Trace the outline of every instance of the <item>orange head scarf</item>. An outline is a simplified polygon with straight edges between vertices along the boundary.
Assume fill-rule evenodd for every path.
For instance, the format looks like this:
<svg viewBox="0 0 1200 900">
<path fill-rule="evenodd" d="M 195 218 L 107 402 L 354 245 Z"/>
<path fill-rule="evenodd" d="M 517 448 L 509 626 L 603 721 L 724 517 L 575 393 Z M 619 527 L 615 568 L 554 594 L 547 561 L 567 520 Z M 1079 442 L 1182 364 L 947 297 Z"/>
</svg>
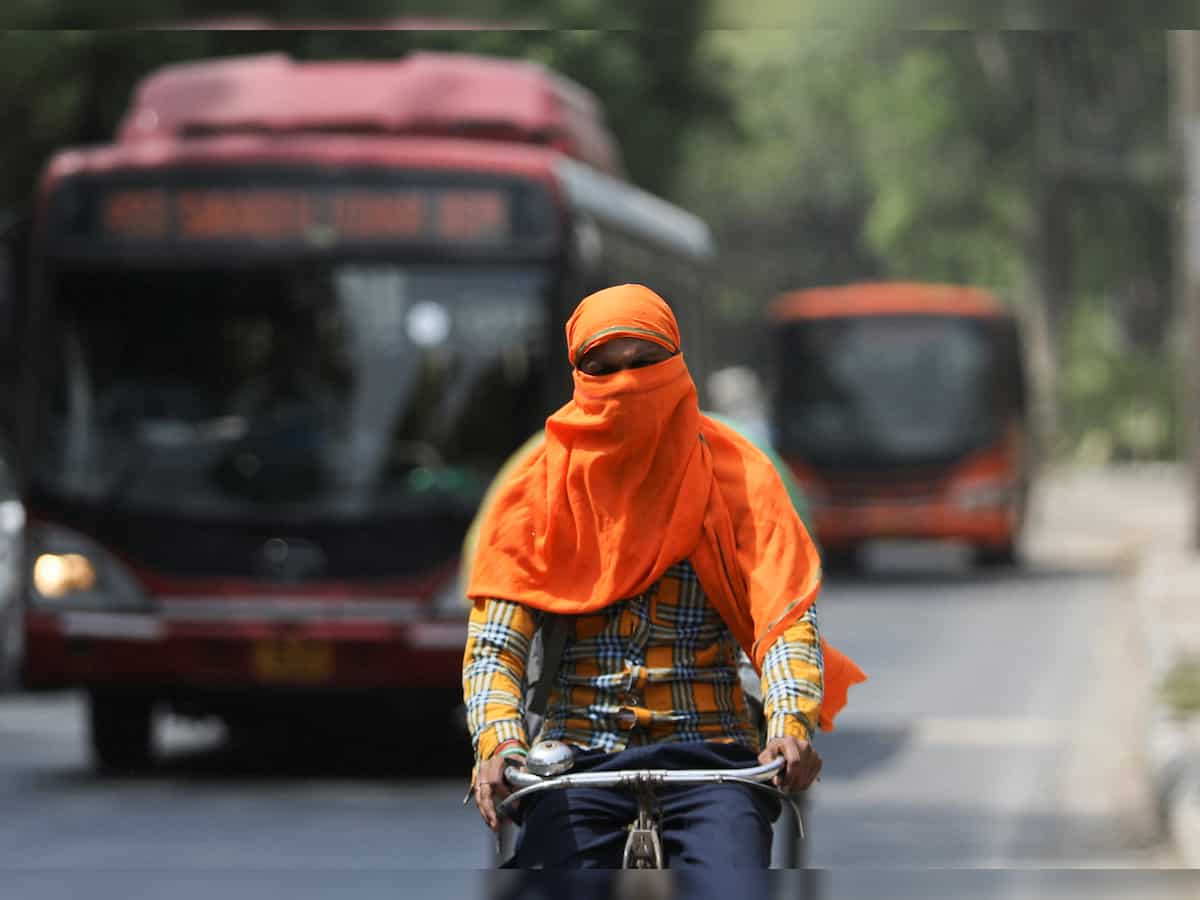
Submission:
<svg viewBox="0 0 1200 900">
<path fill-rule="evenodd" d="M 654 292 L 640 285 L 623 285 L 606 289 L 592 295 L 579 304 L 566 326 L 566 335 L 570 361 L 574 367 L 589 350 L 609 340 L 619 337 L 639 338 L 658 344 L 675 354 L 680 351 L 680 337 L 677 322 L 669 306 Z"/>
<path fill-rule="evenodd" d="M 567 348 L 572 364 L 598 344 L 620 336 L 655 341 L 676 355 L 652 365 L 597 377 L 574 370 L 574 397 L 546 421 L 545 440 L 501 484 L 483 512 L 479 543 L 468 587 L 471 598 L 499 597 L 555 613 L 586 614 L 645 591 L 681 560 L 690 560 L 708 597 L 758 667 L 773 640 L 808 609 L 820 588 L 819 558 L 770 459 L 735 431 L 700 414 L 695 387 L 680 351 L 679 327 L 669 307 L 656 293 L 641 285 L 620 285 L 585 297 L 566 325 Z M 853 663 L 826 644 L 822 727 L 830 727 L 850 685 L 865 678 Z"/>
</svg>

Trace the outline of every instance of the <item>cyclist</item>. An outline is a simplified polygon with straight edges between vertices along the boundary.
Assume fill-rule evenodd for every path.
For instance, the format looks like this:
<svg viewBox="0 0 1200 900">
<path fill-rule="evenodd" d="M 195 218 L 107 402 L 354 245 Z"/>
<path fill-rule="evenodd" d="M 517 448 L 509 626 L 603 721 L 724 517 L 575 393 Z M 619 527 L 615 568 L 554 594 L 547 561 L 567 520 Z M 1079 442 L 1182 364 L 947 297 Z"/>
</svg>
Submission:
<svg viewBox="0 0 1200 900">
<path fill-rule="evenodd" d="M 577 750 L 574 770 L 741 767 L 783 756 L 787 762 L 778 784 L 789 792 L 808 788 L 822 767 L 810 740 L 815 727 L 829 728 L 861 671 L 819 636 L 815 601 L 821 579 L 817 553 L 770 459 L 732 429 L 703 416 L 682 354 L 677 323 L 667 303 L 647 287 L 621 284 L 584 298 L 566 326 L 575 387 L 573 399 L 547 419 L 544 441 L 509 473 L 485 508 L 467 592 L 473 601 L 463 675 L 465 701 L 477 762 L 473 788 L 480 814 L 493 831 L 500 827 L 495 804 L 509 792 L 503 767 L 521 764 L 529 745 L 524 716 L 525 663 L 532 637 L 551 615 L 568 624 L 540 736 L 565 742 Z M 767 866 L 775 804 L 742 785 L 720 784 L 665 791 L 661 799 L 663 840 L 671 865 Z M 521 811 L 523 826 L 512 864 L 517 867 L 618 867 L 635 801 L 619 792 L 582 789 L 538 795 Z M 768 740 L 760 747 L 736 670 L 739 645 L 761 673 Z"/>
</svg>

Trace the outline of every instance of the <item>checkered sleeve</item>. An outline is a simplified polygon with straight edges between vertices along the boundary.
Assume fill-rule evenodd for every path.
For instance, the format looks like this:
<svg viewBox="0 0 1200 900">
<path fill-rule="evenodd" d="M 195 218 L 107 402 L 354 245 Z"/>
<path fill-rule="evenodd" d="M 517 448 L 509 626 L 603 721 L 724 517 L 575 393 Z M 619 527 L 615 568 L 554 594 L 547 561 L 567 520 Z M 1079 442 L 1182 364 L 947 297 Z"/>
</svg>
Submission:
<svg viewBox="0 0 1200 900">
<path fill-rule="evenodd" d="M 503 741 L 518 740 L 525 747 L 528 742 L 524 722 L 525 709 L 524 700 L 526 662 L 531 642 L 539 624 L 540 613 L 514 602 L 496 599 L 475 600 L 469 619 L 468 635 L 463 664 L 463 686 L 468 725 L 477 760 L 488 759 Z"/>
<path fill-rule="evenodd" d="M 810 740 L 818 720 L 823 694 L 823 664 L 818 627 L 816 603 L 814 602 L 803 616 L 785 630 L 766 653 L 762 668 L 762 687 L 768 739 L 791 735 L 805 741 Z"/>
</svg>

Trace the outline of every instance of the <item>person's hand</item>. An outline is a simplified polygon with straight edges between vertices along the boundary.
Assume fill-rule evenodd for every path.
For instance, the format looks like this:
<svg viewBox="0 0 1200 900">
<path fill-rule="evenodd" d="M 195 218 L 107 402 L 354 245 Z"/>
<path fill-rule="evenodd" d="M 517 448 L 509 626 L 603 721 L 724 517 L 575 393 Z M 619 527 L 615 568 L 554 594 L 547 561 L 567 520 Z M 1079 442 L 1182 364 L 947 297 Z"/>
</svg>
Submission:
<svg viewBox="0 0 1200 900">
<path fill-rule="evenodd" d="M 822 767 L 822 760 L 809 742 L 801 740 L 793 736 L 772 738 L 758 757 L 760 764 L 768 764 L 777 757 L 784 756 L 787 766 L 772 780 L 775 785 L 785 791 L 791 793 L 808 788 L 817 777 Z"/>
<path fill-rule="evenodd" d="M 523 767 L 523 757 L 511 755 L 507 757 L 495 756 L 480 763 L 477 770 L 474 795 L 477 807 L 483 820 L 492 831 L 499 831 L 500 819 L 496 809 L 497 804 L 513 791 L 504 778 L 504 768 L 509 767 Z"/>
</svg>

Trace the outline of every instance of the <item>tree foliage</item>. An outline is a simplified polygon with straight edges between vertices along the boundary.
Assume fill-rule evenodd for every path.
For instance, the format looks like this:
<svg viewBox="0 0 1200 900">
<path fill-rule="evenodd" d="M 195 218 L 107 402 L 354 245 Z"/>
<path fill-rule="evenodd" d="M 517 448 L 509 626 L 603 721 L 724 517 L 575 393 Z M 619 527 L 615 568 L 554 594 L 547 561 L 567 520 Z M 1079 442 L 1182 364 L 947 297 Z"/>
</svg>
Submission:
<svg viewBox="0 0 1200 900">
<path fill-rule="evenodd" d="M 473 52 L 537 60 L 589 87 L 599 98 L 621 145 L 631 179 L 660 193 L 672 189 L 683 136 L 702 119 L 720 115 L 725 105 L 717 76 L 698 67 L 695 50 L 703 32 L 707 2 L 670 0 L 632 7 L 615 7 L 597 0 L 470 3 L 437 3 L 435 20 L 428 17 L 431 5 L 393 0 L 370 0 L 259 2 L 252 22 L 407 22 L 429 26 L 421 30 L 369 29 L 322 29 L 61 30 L 67 27 L 99 28 L 111 24 L 227 23 L 239 21 L 245 4 L 189 0 L 126 0 L 102 5 L 80 0 L 18 0 L 17 17 L 36 27 L 60 30 L 12 32 L 0 36 L 0 102 L 9 139 L 0 144 L 0 208 L 26 205 L 38 169 L 53 150 L 63 146 L 108 140 L 136 82 L 152 68 L 180 60 L 280 51 L 301 59 L 396 58 L 418 49 Z M 538 24 L 546 16 L 558 21 L 603 22 L 606 30 L 559 30 L 555 29 L 465 30 L 440 26 L 458 21 Z"/>
<path fill-rule="evenodd" d="M 964 32 L 812 29 L 722 32 L 711 36 L 704 52 L 729 64 L 735 119 L 727 128 L 701 130 L 690 139 L 682 196 L 711 218 L 725 253 L 725 307 L 731 316 L 755 320 L 771 294 L 787 289 L 876 278 L 968 283 L 993 287 L 1028 312 L 1040 335 L 1038 360 L 1048 394 L 1068 405 L 1082 400 L 1072 368 L 1072 356 L 1104 356 L 1096 335 L 1112 331 L 1122 343 L 1117 366 L 1128 364 L 1135 377 L 1113 376 L 1112 384 L 1144 383 L 1143 397 L 1161 419 L 1170 419 L 1165 367 L 1136 363 L 1134 355 L 1159 353 L 1170 312 L 1170 170 L 1167 151 L 1166 50 L 1163 32 Z M 1100 413 L 1094 404 L 1085 417 L 1072 408 L 1064 419 L 1076 442 Z M 1109 319 L 1116 330 L 1086 325 L 1088 315 Z M 1115 419 L 1097 426 L 1116 431 Z"/>
</svg>

